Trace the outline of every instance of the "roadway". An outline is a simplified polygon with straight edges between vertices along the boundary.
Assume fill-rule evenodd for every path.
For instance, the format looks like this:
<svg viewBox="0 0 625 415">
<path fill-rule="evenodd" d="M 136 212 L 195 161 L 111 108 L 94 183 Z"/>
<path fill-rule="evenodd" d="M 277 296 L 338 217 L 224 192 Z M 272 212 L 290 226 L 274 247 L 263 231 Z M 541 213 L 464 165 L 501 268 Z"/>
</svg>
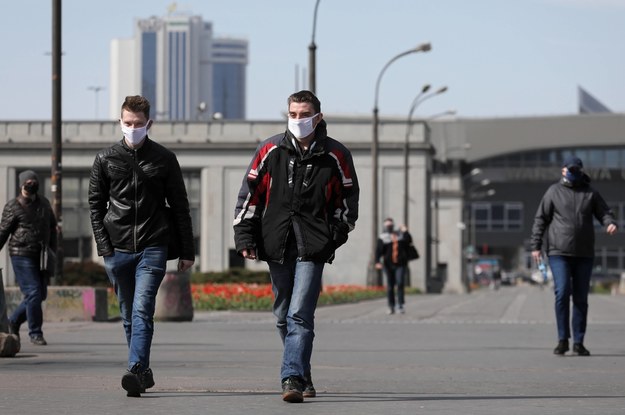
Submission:
<svg viewBox="0 0 625 415">
<path fill-rule="evenodd" d="M 24 342 L 22 352 L 15 358 L 0 359 L 0 415 L 48 413 L 55 414 L 279 414 L 283 413 L 318 414 L 499 414 L 625 414 L 625 296 L 591 295 L 586 344 L 593 356 L 552 355 L 557 339 L 553 311 L 553 292 L 532 285 L 479 291 L 466 295 L 435 295 L 407 296 L 406 315 L 386 315 L 385 300 L 318 308 L 313 373 L 318 396 L 299 405 L 283 403 L 280 398 L 279 372 L 281 345 L 271 313 L 237 312 L 202 312 L 189 323 L 157 322 L 152 355 L 156 386 L 140 398 L 127 398 L 118 383 L 125 369 L 126 347 L 120 322 L 45 323 L 44 329 L 49 345 L 41 348 Z"/>
</svg>

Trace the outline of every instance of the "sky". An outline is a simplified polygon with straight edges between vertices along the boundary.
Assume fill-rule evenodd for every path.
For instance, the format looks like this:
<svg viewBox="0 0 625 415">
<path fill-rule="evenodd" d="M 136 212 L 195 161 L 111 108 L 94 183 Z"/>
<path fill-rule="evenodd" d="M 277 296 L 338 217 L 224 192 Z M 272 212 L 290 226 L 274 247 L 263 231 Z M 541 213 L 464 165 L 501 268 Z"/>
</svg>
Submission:
<svg viewBox="0 0 625 415">
<path fill-rule="evenodd" d="M 413 99 L 426 83 L 434 90 L 447 85 L 449 91 L 422 102 L 414 115 L 425 118 L 451 110 L 460 118 L 547 116 L 577 113 L 577 86 L 582 86 L 614 112 L 625 113 L 625 0 L 320 0 L 316 26 L 317 92 L 325 115 L 370 116 L 374 105 L 376 81 L 386 63 L 395 56 L 422 43 L 431 42 L 431 52 L 413 53 L 391 63 L 380 81 L 378 105 L 380 116 L 407 117 Z M 242 38 L 249 40 L 249 63 L 247 67 L 247 118 L 251 120 L 282 120 L 288 95 L 307 86 L 308 47 L 312 37 L 315 0 L 190 0 L 177 2 L 177 11 L 187 11 L 211 22 L 216 36 Z M 64 0 L 62 15 L 63 58 L 62 75 L 63 120 L 108 120 L 109 52 L 111 39 L 133 37 L 135 19 L 166 15 L 170 0 Z M 22 0 L 3 3 L 0 17 L 0 120 L 47 120 L 51 118 L 52 92 L 51 68 L 52 0 Z M 98 94 L 89 87 L 104 87 Z"/>
</svg>

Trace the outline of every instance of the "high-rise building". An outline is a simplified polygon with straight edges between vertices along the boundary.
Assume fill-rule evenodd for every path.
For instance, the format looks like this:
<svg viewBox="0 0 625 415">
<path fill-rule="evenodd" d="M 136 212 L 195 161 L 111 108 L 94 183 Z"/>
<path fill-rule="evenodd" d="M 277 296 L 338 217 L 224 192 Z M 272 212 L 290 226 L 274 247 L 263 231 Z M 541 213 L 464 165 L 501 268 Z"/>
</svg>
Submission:
<svg viewBox="0 0 625 415">
<path fill-rule="evenodd" d="M 213 38 L 212 23 L 203 21 L 202 17 L 181 13 L 173 13 L 163 17 L 154 17 L 136 20 L 134 39 L 114 39 L 111 44 L 110 81 L 110 113 L 113 120 L 119 117 L 120 105 L 126 95 L 140 94 L 146 96 L 152 104 L 153 117 L 160 120 L 208 120 L 212 118 L 245 119 L 246 69 L 248 58 L 248 40 L 227 38 Z"/>
</svg>

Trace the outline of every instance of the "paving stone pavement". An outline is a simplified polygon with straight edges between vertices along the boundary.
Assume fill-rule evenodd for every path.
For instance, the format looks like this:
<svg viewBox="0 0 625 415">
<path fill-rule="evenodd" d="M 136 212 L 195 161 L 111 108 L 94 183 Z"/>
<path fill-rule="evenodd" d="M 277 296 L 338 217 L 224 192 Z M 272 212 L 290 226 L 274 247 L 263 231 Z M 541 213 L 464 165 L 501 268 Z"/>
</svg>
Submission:
<svg viewBox="0 0 625 415">
<path fill-rule="evenodd" d="M 157 322 L 151 361 L 157 386 L 139 398 L 127 398 L 120 386 L 127 353 L 121 323 L 72 322 L 43 324 L 48 346 L 35 346 L 25 342 L 18 357 L 0 359 L 0 414 L 202 414 L 323 414 L 518 414 L 625 414 L 625 296 L 591 295 L 586 344 L 593 356 L 554 356 L 551 352 L 557 341 L 553 310 L 553 291 L 532 286 L 477 291 L 466 295 L 420 295 L 407 297 L 406 314 L 387 315 L 384 299 L 317 309 L 313 376 L 319 396 L 298 405 L 281 402 L 279 391 L 279 372 L 281 345 L 272 314 L 265 312 L 199 312 L 190 323 Z"/>
</svg>

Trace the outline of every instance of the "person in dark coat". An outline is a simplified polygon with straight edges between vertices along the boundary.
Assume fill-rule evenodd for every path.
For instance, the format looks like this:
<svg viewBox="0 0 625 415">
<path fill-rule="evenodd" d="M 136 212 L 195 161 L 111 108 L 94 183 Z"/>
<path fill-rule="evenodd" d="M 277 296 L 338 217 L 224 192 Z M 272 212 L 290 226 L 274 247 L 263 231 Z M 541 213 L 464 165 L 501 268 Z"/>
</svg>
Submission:
<svg viewBox="0 0 625 415">
<path fill-rule="evenodd" d="M 9 201 L 4 208 L 0 225 L 0 251 L 9 239 L 9 253 L 17 282 L 23 295 L 23 300 L 9 318 L 9 332 L 18 336 L 21 325 L 28 320 L 29 336 L 31 343 L 38 345 L 48 344 L 43 335 L 43 319 L 42 302 L 47 298 L 48 271 L 42 271 L 41 254 L 49 247 L 56 253 L 57 239 L 57 222 L 49 201 L 43 196 L 38 194 L 40 182 L 36 173 L 30 169 L 19 173 L 20 193 L 16 198 Z"/>
<path fill-rule="evenodd" d="M 570 328 L 572 323 L 573 335 L 573 353 L 586 357 L 591 354 L 584 344 L 587 323 L 588 297 L 594 258 L 594 245 L 595 237 L 593 221 L 595 217 L 605 228 L 609 236 L 617 232 L 617 225 L 613 214 L 601 195 L 590 184 L 590 177 L 584 173 L 582 160 L 577 157 L 569 157 L 563 162 L 560 181 L 550 186 L 544 195 L 537 209 L 532 230 L 531 240 L 532 258 L 539 264 L 542 257 L 541 250 L 546 251 L 553 276 L 555 291 L 555 308 L 558 336 L 558 343 L 553 353 L 557 355 L 564 355 L 569 349 Z M 572 322 L 569 318 L 570 301 L 571 296 L 573 300 Z M 547 232 L 545 244 L 542 240 Z"/>
<path fill-rule="evenodd" d="M 404 297 L 405 278 L 407 270 L 408 260 L 408 248 L 412 242 L 412 238 L 405 226 L 395 230 L 393 218 L 387 218 L 384 222 L 384 229 L 378 238 L 376 249 L 376 269 L 383 269 L 387 280 L 387 300 L 389 309 L 388 314 L 394 314 L 396 310 L 401 314 L 404 314 Z"/>
<path fill-rule="evenodd" d="M 354 229 L 358 214 L 359 187 L 350 151 L 338 141 L 328 136 L 319 100 L 311 91 L 300 91 L 289 96 L 287 130 L 260 143 L 244 177 L 235 209 L 234 230 L 237 253 L 250 260 L 260 259 L 266 261 L 269 267 L 275 300 L 273 309 L 284 348 L 281 375 L 283 401 L 295 403 L 302 402 L 304 398 L 317 396 L 312 382 L 310 362 L 313 348 L 314 328 L 314 315 L 321 288 L 321 281 L 324 265 L 333 261 L 337 249 L 347 241 L 349 232 Z"/>
<path fill-rule="evenodd" d="M 128 396 L 137 397 L 155 384 L 150 363 L 150 354 L 154 328 L 154 317 L 157 291 L 165 275 L 168 255 L 168 243 L 174 231 L 180 244 L 180 255 L 177 269 L 182 272 L 189 270 L 195 262 L 195 253 L 189 203 L 181 169 L 175 154 L 148 137 L 148 131 L 152 124 L 149 101 L 143 96 L 128 96 L 122 105 L 120 125 L 123 138 L 116 144 L 99 152 L 95 158 L 91 173 L 89 187 L 89 201 L 92 227 L 97 247 L 97 254 L 104 257 L 104 266 L 118 298 L 121 316 L 128 346 L 128 369 L 120 381 Z M 175 227 L 168 219 L 166 204 L 170 205 Z"/>
</svg>

